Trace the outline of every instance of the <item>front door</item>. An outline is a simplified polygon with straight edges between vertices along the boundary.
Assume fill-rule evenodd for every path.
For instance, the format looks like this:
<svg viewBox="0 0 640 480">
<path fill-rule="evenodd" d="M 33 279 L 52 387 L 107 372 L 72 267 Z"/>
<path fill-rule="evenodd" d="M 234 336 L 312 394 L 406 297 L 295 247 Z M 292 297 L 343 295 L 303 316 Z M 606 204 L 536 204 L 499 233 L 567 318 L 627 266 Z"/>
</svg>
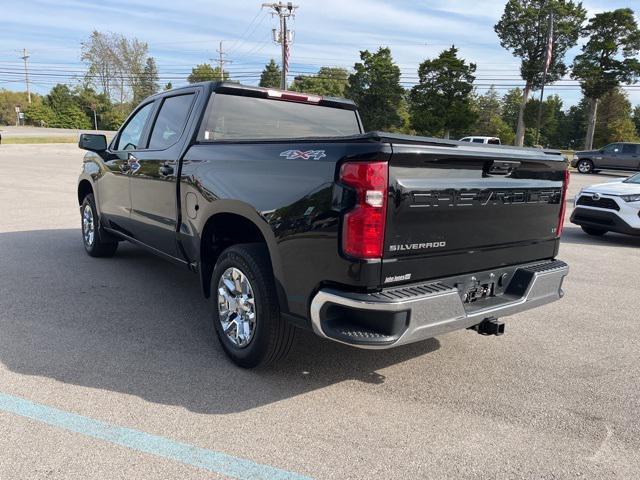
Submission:
<svg viewBox="0 0 640 480">
<path fill-rule="evenodd" d="M 155 120 L 150 130 L 148 144 L 145 150 L 136 153 L 137 168 L 130 173 L 131 183 L 131 218 L 134 237 L 149 246 L 174 257 L 178 257 L 177 238 L 177 203 L 176 198 L 178 161 L 185 143 L 187 121 L 190 115 L 196 91 L 188 91 L 179 95 L 165 97 L 161 100 Z"/>
<path fill-rule="evenodd" d="M 97 184 L 99 208 L 103 225 L 120 231 L 129 235 L 131 207 L 130 184 L 130 172 L 135 166 L 133 159 L 141 143 L 144 139 L 144 135 L 153 107 L 153 101 L 140 107 L 121 130 L 119 134 L 103 157 L 105 169 Z"/>
</svg>

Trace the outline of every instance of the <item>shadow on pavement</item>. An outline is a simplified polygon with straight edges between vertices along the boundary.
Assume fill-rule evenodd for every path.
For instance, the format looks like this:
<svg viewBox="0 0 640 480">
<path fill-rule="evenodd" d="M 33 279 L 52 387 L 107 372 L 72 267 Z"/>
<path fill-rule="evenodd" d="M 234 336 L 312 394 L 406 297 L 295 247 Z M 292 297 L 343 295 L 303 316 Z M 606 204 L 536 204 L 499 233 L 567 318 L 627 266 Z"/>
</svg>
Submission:
<svg viewBox="0 0 640 480">
<path fill-rule="evenodd" d="M 565 225 L 562 233 L 561 242 L 582 245 L 598 245 L 609 246 L 632 247 L 640 248 L 640 236 L 632 236 L 609 232 L 602 236 L 594 236 L 586 234 L 580 227 Z"/>
<path fill-rule="evenodd" d="M 22 374 L 48 377 L 67 383 L 135 395 L 156 403 L 183 406 L 192 411 L 207 413 L 227 413 L 247 410 L 347 380 L 354 380 L 377 384 L 386 380 L 377 370 L 439 349 L 439 342 L 435 339 L 382 352 L 355 349 L 321 339 L 308 332 L 300 331 L 291 354 L 280 364 L 266 370 L 246 371 L 231 365 L 218 345 L 209 316 L 208 302 L 200 295 L 198 276 L 124 242 L 112 259 L 89 258 L 83 250 L 78 229 L 5 233 L 0 235 L 0 361 L 12 371 Z"/>
</svg>

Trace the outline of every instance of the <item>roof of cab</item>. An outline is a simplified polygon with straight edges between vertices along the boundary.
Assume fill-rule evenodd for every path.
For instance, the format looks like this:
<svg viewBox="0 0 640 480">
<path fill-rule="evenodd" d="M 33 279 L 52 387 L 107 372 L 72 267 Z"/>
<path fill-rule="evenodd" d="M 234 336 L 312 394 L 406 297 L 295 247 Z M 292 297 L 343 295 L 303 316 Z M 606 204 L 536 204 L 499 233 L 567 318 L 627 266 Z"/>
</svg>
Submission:
<svg viewBox="0 0 640 480">
<path fill-rule="evenodd" d="M 151 97 L 161 96 L 182 90 L 195 87 L 204 87 L 210 92 L 223 93 L 244 96 L 279 99 L 274 93 L 284 93 L 283 90 L 245 85 L 231 81 L 206 81 L 192 84 L 157 93 Z M 343 98 L 324 96 L 309 93 L 305 95 L 321 98 L 316 102 L 308 102 L 315 104 L 353 110 L 357 109 L 355 102 L 351 100 Z M 286 91 L 287 94 L 304 96 L 305 92 Z M 284 99 L 290 101 L 292 99 Z"/>
</svg>

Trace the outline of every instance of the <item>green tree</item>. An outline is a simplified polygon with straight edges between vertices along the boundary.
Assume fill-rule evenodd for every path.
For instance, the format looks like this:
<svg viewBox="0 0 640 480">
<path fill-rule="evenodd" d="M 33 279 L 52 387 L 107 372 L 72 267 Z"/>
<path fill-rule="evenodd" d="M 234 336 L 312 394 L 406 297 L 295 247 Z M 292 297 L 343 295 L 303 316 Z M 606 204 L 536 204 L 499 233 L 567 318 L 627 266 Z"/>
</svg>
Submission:
<svg viewBox="0 0 640 480">
<path fill-rule="evenodd" d="M 349 74 L 347 70 L 343 68 L 331 67 L 321 67 L 316 75 L 301 75 L 296 77 L 290 87 L 291 90 L 310 93 L 325 96 L 340 97 L 344 97 L 346 88 L 348 84 L 348 78 Z"/>
<path fill-rule="evenodd" d="M 40 103 L 33 103 L 27 106 L 24 111 L 25 113 L 25 122 L 30 125 L 48 127 L 55 122 L 55 115 L 53 111 L 50 107 L 39 102 Z"/>
<path fill-rule="evenodd" d="M 634 123 L 636 128 L 636 130 L 640 135 L 640 104 L 635 106 L 633 116 Z"/>
<path fill-rule="evenodd" d="M 565 125 L 567 141 L 567 147 L 576 150 L 584 149 L 584 142 L 587 126 L 587 119 L 589 107 L 587 99 L 583 97 L 579 103 L 569 108 L 566 114 L 566 123 Z"/>
<path fill-rule="evenodd" d="M 194 83 L 208 81 L 219 81 L 223 79 L 219 67 L 212 67 L 209 63 L 200 64 L 193 67 L 190 75 L 188 76 L 187 81 L 190 83 Z M 224 80 L 228 80 L 229 76 L 228 72 L 224 72 Z"/>
<path fill-rule="evenodd" d="M 280 68 L 278 64 L 272 58 L 264 69 L 261 74 L 259 85 L 260 87 L 271 88 L 280 88 L 281 84 L 281 77 L 282 73 Z"/>
<path fill-rule="evenodd" d="M 617 141 L 635 141 L 637 136 L 632 116 L 632 107 L 630 102 L 626 93 L 617 88 L 602 96 L 599 102 L 598 115 L 594 131 L 594 147 L 599 148 L 609 143 Z"/>
<path fill-rule="evenodd" d="M 380 47 L 376 53 L 372 53 L 366 50 L 360 52 L 360 58 L 363 62 L 357 62 L 354 66 L 354 73 L 349 76 L 349 83 L 345 91 L 345 96 L 353 100 L 357 105 L 366 130 L 389 130 L 402 127 L 403 121 L 399 109 L 405 91 L 400 84 L 400 69 L 393 61 L 389 48 Z"/>
<path fill-rule="evenodd" d="M 591 150 L 594 140 L 598 103 L 599 99 L 622 84 L 634 83 L 640 74 L 640 62 L 636 57 L 640 51 L 640 32 L 632 10 L 628 8 L 616 9 L 618 10 L 600 13 L 591 18 L 582 32 L 590 38 L 583 46 L 581 52 L 574 60 L 572 72 L 572 78 L 580 80 L 583 93 L 589 100 L 590 104 L 588 126 L 585 141 L 586 148 Z"/>
<path fill-rule="evenodd" d="M 502 118 L 510 127 L 514 132 L 517 128 L 519 114 L 523 98 L 523 93 L 521 89 L 516 87 L 507 91 L 507 92 L 502 99 Z"/>
<path fill-rule="evenodd" d="M 164 86 L 164 90 L 167 91 L 172 89 L 173 87 L 172 82 L 170 81 Z"/>
<path fill-rule="evenodd" d="M 483 94 L 472 97 L 472 107 L 475 113 L 476 119 L 471 128 L 471 134 L 478 135 L 489 135 L 490 125 L 497 125 L 494 119 L 496 117 L 500 118 L 502 113 L 502 103 L 494 86 L 492 86 Z"/>
<path fill-rule="evenodd" d="M 44 98 L 43 103 L 47 107 L 52 111 L 53 115 L 49 127 L 62 128 L 87 129 L 91 128 L 92 124 L 88 116 L 83 110 L 79 103 L 78 97 L 74 95 L 70 88 L 66 85 L 62 84 L 56 84 Z"/>
<path fill-rule="evenodd" d="M 524 111 L 531 91 L 540 88 L 543 82 L 543 73 L 549 33 L 549 18 L 553 13 L 553 52 L 546 79 L 547 83 L 552 83 L 564 76 L 567 70 L 564 60 L 566 52 L 577 44 L 581 27 L 586 17 L 586 12 L 581 3 L 575 3 L 570 0 L 508 0 L 503 14 L 500 20 L 494 27 L 502 47 L 511 51 L 513 55 L 521 59 L 520 73 L 525 83 L 522 100 L 519 111 L 516 133 L 516 145 L 523 145 L 525 132 Z"/>
<path fill-rule="evenodd" d="M 123 105 L 115 105 L 114 107 L 104 113 L 101 117 L 101 123 L 99 123 L 99 128 L 107 130 L 118 130 L 122 125 L 130 112 L 130 109 Z"/>
<path fill-rule="evenodd" d="M 159 88 L 159 79 L 158 72 L 155 60 L 153 57 L 147 57 L 145 65 L 140 80 L 134 91 L 134 102 L 132 103 L 138 104 L 145 98 L 158 92 Z"/>
<path fill-rule="evenodd" d="M 15 92 L 4 89 L 0 89 L 0 125 L 14 125 L 16 122 L 16 116 L 15 107 L 19 106 L 23 109 L 27 107 L 28 101 L 26 92 Z M 35 104 L 41 101 L 39 96 L 32 93 L 32 102 Z"/>
<path fill-rule="evenodd" d="M 487 127 L 487 135 L 492 136 L 498 137 L 503 145 L 512 145 L 515 139 L 515 135 L 514 131 L 501 117 L 497 116 L 492 116 Z"/>
<path fill-rule="evenodd" d="M 98 128 L 100 128 L 102 116 L 108 111 L 113 108 L 111 101 L 104 93 L 97 93 L 92 86 L 85 84 L 75 87 L 72 93 L 75 102 L 86 114 L 93 126 L 94 118 L 94 111 L 98 122 Z"/>
<path fill-rule="evenodd" d="M 472 108 L 470 95 L 473 89 L 474 73 L 476 69 L 476 65 L 472 63 L 468 64 L 457 56 L 458 50 L 454 46 L 442 52 L 436 59 L 426 60 L 420 64 L 418 71 L 419 83 L 412 88 L 410 98 L 410 109 L 413 127 L 421 134 L 436 135 L 443 133 L 445 138 L 449 139 L 451 132 L 460 133 L 472 125 L 475 119 L 475 113 Z"/>
</svg>

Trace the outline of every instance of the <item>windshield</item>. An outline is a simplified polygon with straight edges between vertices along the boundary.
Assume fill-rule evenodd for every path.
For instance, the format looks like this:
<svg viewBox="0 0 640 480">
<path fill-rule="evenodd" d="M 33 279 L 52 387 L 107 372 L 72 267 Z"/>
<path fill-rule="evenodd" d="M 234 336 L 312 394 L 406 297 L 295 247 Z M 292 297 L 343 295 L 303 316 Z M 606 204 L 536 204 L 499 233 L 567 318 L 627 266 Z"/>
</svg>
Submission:
<svg viewBox="0 0 640 480">
<path fill-rule="evenodd" d="M 624 180 L 624 183 L 627 183 L 640 184 L 640 173 L 638 173 Z"/>
</svg>

